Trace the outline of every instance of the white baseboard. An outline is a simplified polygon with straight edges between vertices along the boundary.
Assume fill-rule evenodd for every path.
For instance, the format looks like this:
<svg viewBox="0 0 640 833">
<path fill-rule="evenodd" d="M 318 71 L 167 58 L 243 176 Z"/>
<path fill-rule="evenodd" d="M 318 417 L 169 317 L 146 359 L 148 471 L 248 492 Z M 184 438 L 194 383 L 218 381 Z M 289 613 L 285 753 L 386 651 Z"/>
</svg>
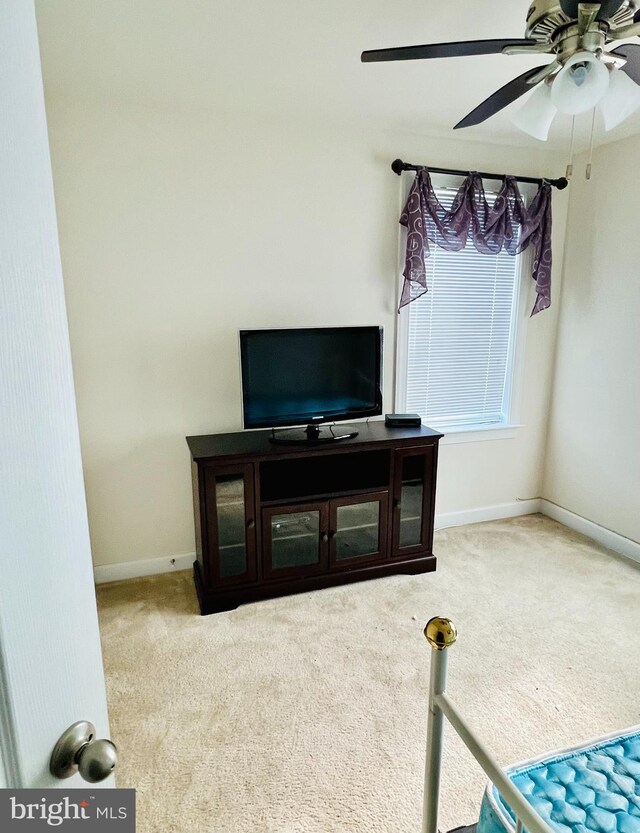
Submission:
<svg viewBox="0 0 640 833">
<path fill-rule="evenodd" d="M 94 566 L 94 575 L 95 583 L 98 584 L 182 570 L 191 569 L 196 557 L 195 551 L 174 556 L 169 556 L 103 565 Z"/>
<path fill-rule="evenodd" d="M 616 533 L 547 500 L 535 498 L 456 512 L 438 513 L 435 519 L 435 528 L 439 529 L 534 514 L 539 512 L 596 541 L 603 546 L 621 554 L 634 561 L 640 563 L 640 543 Z M 190 569 L 195 559 L 195 552 L 178 554 L 173 557 L 169 556 L 96 566 L 93 570 L 96 584 L 104 583 L 181 570 Z"/>
<path fill-rule="evenodd" d="M 195 559 L 195 552 L 172 556 L 168 556 L 95 566 L 94 571 L 95 584 L 99 584 L 176 571 L 190 569 Z M 463 511 L 437 514 L 435 520 L 435 528 L 438 529 L 533 514 L 541 511 L 539 499 L 529 499 Z"/>
<path fill-rule="evenodd" d="M 584 535 L 594 540 L 603 546 L 616 552 L 640 564 L 640 543 L 628 538 L 585 518 L 550 501 L 542 499 L 540 510 L 543 514 Z"/>
<path fill-rule="evenodd" d="M 445 513 L 437 513 L 435 519 L 435 530 L 439 529 L 489 521 L 522 516 L 541 512 L 540 499 L 532 499 L 516 501 L 468 510 Z"/>
</svg>

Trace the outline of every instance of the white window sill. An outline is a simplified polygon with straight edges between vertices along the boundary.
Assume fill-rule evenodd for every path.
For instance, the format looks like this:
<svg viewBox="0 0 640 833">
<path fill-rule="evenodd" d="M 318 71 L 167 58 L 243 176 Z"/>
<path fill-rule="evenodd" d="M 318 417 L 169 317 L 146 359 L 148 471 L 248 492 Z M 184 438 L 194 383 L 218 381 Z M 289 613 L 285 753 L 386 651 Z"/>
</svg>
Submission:
<svg viewBox="0 0 640 833">
<path fill-rule="evenodd" d="M 444 435 L 440 442 L 441 445 L 471 442 L 493 441 L 497 440 L 512 439 L 516 437 L 519 429 L 524 426 L 520 424 L 512 424 L 508 425 L 472 426 L 467 428 L 463 427 L 457 427 L 454 429 L 438 428 L 437 426 L 429 425 L 436 430 L 440 430 Z"/>
</svg>

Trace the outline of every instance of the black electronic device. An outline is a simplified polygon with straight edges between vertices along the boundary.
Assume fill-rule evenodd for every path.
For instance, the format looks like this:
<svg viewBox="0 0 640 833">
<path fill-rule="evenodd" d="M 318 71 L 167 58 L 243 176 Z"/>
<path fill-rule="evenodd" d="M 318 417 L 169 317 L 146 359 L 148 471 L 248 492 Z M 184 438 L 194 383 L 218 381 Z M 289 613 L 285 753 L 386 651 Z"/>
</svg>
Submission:
<svg viewBox="0 0 640 833">
<path fill-rule="evenodd" d="M 389 427 L 418 427 L 423 423 L 419 414 L 385 414 L 385 424 Z"/>
<path fill-rule="evenodd" d="M 244 428 L 271 428 L 307 425 L 306 429 L 274 433 L 271 442 L 284 443 L 314 443 L 331 442 L 356 436 L 356 431 L 342 432 L 337 428 L 321 429 L 319 424 L 381 415 L 382 409 L 382 328 L 374 326 L 254 330 L 240 331 L 240 343 Z"/>
</svg>

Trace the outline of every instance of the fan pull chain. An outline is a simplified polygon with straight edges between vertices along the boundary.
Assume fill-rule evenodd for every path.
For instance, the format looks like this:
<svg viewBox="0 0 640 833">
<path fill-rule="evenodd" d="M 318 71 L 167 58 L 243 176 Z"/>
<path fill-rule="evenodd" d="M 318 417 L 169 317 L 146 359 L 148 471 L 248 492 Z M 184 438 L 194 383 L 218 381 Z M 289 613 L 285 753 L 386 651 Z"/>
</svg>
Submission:
<svg viewBox="0 0 640 833">
<path fill-rule="evenodd" d="M 575 114 L 572 118 L 571 135 L 570 140 L 569 157 L 569 161 L 566 168 L 566 173 L 565 175 L 567 180 L 571 179 L 573 172 L 573 153 L 574 143 L 575 121 Z"/>
<path fill-rule="evenodd" d="M 590 138 L 589 153 L 589 157 L 588 162 L 586 168 L 586 179 L 590 180 L 591 176 L 592 166 L 593 144 L 595 123 L 596 110 L 594 106 L 592 114 L 591 131 Z"/>
</svg>

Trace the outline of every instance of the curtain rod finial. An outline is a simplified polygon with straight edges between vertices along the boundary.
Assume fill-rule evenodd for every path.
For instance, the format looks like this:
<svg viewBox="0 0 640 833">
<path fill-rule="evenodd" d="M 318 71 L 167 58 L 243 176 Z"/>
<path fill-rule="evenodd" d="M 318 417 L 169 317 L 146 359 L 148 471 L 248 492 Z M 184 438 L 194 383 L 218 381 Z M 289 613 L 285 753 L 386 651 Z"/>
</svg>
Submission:
<svg viewBox="0 0 640 833">
<path fill-rule="evenodd" d="M 391 170 L 399 176 L 405 168 L 405 163 L 399 158 L 394 160 L 391 164 Z"/>
<path fill-rule="evenodd" d="M 554 182 L 555 186 L 558 190 L 562 190 L 566 188 L 567 187 L 569 183 L 567 178 L 565 177 L 561 177 Z"/>
</svg>

